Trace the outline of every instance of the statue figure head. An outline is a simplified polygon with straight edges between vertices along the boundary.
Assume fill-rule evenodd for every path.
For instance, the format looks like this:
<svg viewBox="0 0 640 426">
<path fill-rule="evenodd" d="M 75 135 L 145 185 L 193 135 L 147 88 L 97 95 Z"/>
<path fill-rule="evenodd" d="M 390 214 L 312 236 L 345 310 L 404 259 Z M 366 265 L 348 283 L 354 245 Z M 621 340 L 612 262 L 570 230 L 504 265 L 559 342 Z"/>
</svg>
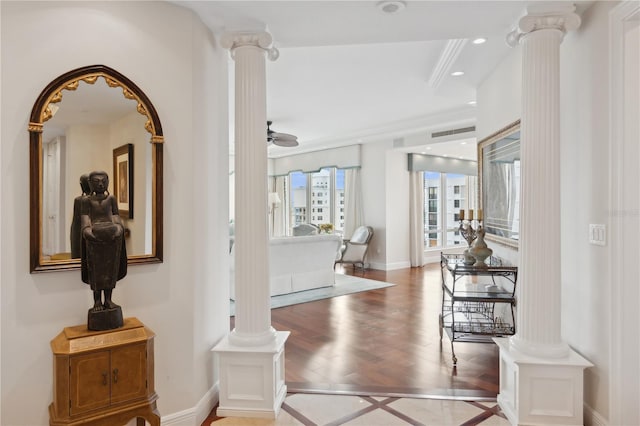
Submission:
<svg viewBox="0 0 640 426">
<path fill-rule="evenodd" d="M 80 184 L 82 192 L 82 195 L 86 195 L 90 193 L 91 191 L 89 181 L 89 176 L 88 174 L 84 174 L 80 176 Z"/>
<path fill-rule="evenodd" d="M 89 174 L 89 179 L 90 193 L 102 194 L 106 192 L 108 195 L 109 178 L 107 173 L 103 171 L 94 171 Z"/>
</svg>

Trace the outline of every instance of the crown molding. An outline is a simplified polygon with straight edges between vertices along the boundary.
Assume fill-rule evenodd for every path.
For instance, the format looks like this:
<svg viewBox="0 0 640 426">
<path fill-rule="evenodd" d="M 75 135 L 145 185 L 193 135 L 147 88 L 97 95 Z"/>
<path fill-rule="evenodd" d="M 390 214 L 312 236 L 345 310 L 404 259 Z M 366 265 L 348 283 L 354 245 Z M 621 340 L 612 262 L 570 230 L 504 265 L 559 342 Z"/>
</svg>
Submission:
<svg viewBox="0 0 640 426">
<path fill-rule="evenodd" d="M 437 88 L 448 73 L 462 51 L 468 40 L 469 39 L 453 39 L 448 41 L 431 73 L 428 83 L 429 87 L 433 88 Z"/>
<path fill-rule="evenodd" d="M 295 148 L 270 147 L 268 151 L 269 158 L 277 158 L 302 153 L 350 145 L 371 143 L 383 140 L 390 140 L 432 130 L 440 130 L 455 126 L 475 125 L 476 121 L 476 109 L 472 106 L 465 106 L 460 108 L 436 113 L 430 115 L 392 122 L 385 125 L 353 132 L 336 137 L 323 138 L 305 141 L 300 141 L 300 145 Z"/>
</svg>

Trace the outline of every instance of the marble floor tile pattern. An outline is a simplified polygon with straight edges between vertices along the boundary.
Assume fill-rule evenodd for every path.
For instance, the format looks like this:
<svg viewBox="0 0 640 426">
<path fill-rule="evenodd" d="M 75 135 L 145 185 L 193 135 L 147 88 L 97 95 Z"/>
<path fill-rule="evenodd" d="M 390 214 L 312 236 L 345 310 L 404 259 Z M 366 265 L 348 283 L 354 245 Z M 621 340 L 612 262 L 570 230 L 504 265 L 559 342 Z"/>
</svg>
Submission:
<svg viewBox="0 0 640 426">
<path fill-rule="evenodd" d="M 447 399 L 381 396 L 365 396 L 300 393 L 294 393 L 287 396 L 277 419 L 263 419 L 230 417 L 226 418 L 213 417 L 210 423 L 206 422 L 202 425 L 221 426 L 225 425 L 240 426 L 277 426 L 281 425 L 328 426 L 351 425 L 375 426 L 426 425 L 446 426 L 451 425 L 464 425 L 509 426 L 508 422 L 495 401 L 468 401 Z"/>
</svg>

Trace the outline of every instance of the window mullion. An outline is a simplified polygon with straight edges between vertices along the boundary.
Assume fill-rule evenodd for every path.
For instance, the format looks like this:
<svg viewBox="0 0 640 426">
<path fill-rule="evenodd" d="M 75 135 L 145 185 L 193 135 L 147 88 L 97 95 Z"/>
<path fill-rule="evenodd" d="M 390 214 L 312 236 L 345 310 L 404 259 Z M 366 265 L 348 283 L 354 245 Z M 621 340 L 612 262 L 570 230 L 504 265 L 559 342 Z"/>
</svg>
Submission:
<svg viewBox="0 0 640 426">
<path fill-rule="evenodd" d="M 440 247 L 446 247 L 446 235 L 447 229 L 446 210 L 446 206 L 448 195 L 446 191 L 447 190 L 446 183 L 446 173 L 441 173 L 440 178 L 440 189 L 439 212 L 440 230 L 439 230 L 441 242 Z"/>
<path fill-rule="evenodd" d="M 312 180 L 311 173 L 305 173 L 306 185 L 306 211 L 307 213 L 305 217 L 305 223 L 311 223 L 312 207 L 312 196 L 311 194 L 313 189 L 312 186 Z"/>
</svg>

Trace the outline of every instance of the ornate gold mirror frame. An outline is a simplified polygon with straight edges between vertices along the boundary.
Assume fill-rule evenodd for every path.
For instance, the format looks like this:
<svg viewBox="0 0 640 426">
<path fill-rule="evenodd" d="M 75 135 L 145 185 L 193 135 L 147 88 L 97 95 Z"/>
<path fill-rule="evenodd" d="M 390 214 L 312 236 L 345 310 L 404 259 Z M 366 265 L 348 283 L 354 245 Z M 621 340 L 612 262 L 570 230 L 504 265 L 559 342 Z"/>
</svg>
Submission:
<svg viewBox="0 0 640 426">
<path fill-rule="evenodd" d="M 150 135 L 152 168 L 151 173 L 151 254 L 129 255 L 128 264 L 160 263 L 163 258 L 163 145 L 164 139 L 160 120 L 154 107 L 143 91 L 124 75 L 104 65 L 94 65 L 76 69 L 66 73 L 53 80 L 39 95 L 33 107 L 28 128 L 30 148 L 30 269 L 31 273 L 39 272 L 80 269 L 80 259 L 69 259 L 57 260 L 46 258 L 42 255 L 43 219 L 43 143 L 42 138 L 44 123 L 50 119 L 63 98 L 64 91 L 75 91 L 81 83 L 93 85 L 99 78 L 103 78 L 108 86 L 115 89 L 121 88 L 124 98 L 137 101 L 137 112 L 146 117 L 145 129 Z"/>
</svg>

